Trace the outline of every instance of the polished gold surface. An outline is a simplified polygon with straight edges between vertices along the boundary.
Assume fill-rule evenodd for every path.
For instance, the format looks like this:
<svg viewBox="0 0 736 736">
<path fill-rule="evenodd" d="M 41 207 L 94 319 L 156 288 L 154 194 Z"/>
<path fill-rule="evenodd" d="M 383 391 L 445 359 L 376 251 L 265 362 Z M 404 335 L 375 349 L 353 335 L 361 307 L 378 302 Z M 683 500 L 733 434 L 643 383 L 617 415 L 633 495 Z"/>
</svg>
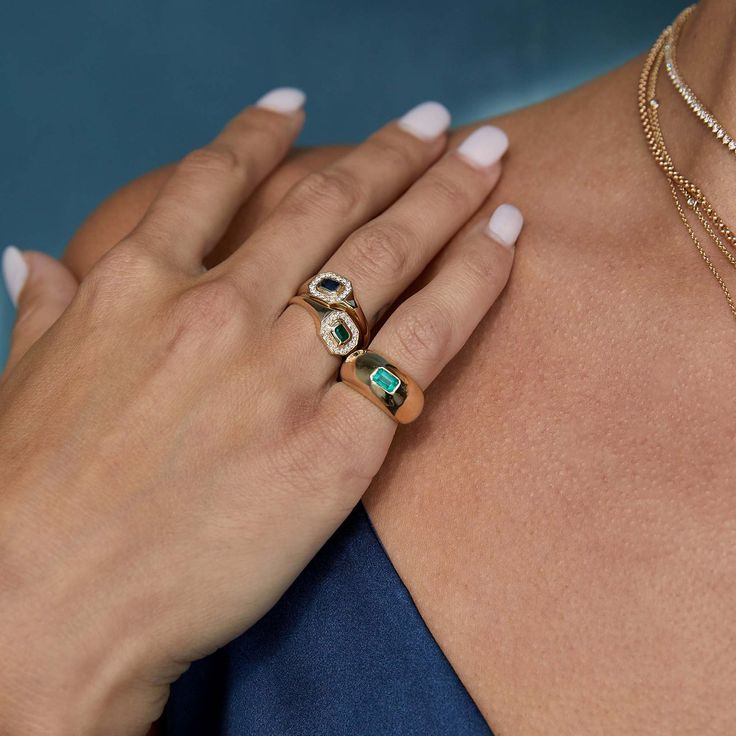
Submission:
<svg viewBox="0 0 736 736">
<path fill-rule="evenodd" d="M 700 188 L 677 170 L 665 142 L 658 113 L 660 104 L 657 98 L 657 81 L 665 56 L 665 46 L 677 41 L 683 25 L 693 11 L 691 7 L 684 10 L 671 26 L 665 29 L 654 44 L 645 61 L 640 78 L 638 92 L 639 111 L 645 138 L 655 161 L 668 179 L 675 207 L 696 249 L 723 292 L 732 314 L 736 320 L 736 306 L 730 290 L 721 273 L 695 231 L 695 227 L 688 217 L 687 209 L 691 210 L 705 234 L 729 265 L 736 269 L 736 236 L 718 214 Z"/>
<path fill-rule="evenodd" d="M 424 404 L 423 391 L 415 381 L 394 365 L 387 359 L 375 352 L 363 350 L 357 350 L 348 356 L 341 366 L 340 379 L 368 399 L 398 423 L 405 424 L 412 422 L 420 415 Z M 386 377 L 383 387 L 376 374 L 382 371 Z M 401 382 L 395 389 L 390 384 L 393 377 Z"/>
</svg>

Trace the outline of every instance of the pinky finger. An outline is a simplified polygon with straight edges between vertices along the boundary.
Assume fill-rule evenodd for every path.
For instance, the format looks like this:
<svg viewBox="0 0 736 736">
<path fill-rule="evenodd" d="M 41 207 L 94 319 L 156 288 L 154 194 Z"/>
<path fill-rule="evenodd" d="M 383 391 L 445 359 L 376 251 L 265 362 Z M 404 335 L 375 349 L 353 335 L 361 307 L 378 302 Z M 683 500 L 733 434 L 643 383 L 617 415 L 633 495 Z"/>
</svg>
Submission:
<svg viewBox="0 0 736 736">
<path fill-rule="evenodd" d="M 440 269 L 428 284 L 405 302 L 391 315 L 370 346 L 370 350 L 385 356 L 413 378 L 424 389 L 430 384 L 467 341 L 481 320 L 496 301 L 507 283 L 513 262 L 515 244 L 524 221 L 519 210 L 511 205 L 503 204 L 496 210 L 490 220 L 464 232 L 462 238 L 449 246 Z"/>
<path fill-rule="evenodd" d="M 514 257 L 514 247 L 523 223 L 522 215 L 514 206 L 505 204 L 500 206 L 490 219 L 465 230 L 442 254 L 441 266 L 430 282 L 397 308 L 374 338 L 368 350 L 379 354 L 413 379 L 424 390 L 431 383 L 468 340 L 478 324 L 498 298 L 508 281 Z M 339 383 L 330 390 L 337 401 L 349 402 L 354 411 L 370 413 L 379 421 L 392 424 L 387 415 L 347 385 Z"/>
</svg>

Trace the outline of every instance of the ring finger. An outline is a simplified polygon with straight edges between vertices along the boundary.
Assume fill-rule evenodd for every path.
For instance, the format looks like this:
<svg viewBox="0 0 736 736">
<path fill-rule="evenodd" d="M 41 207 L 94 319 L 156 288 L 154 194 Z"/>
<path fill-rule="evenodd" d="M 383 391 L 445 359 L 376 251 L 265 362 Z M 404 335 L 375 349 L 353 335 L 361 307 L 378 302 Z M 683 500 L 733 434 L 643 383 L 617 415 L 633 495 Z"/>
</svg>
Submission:
<svg viewBox="0 0 736 736">
<path fill-rule="evenodd" d="M 377 353 L 408 375 L 424 390 L 463 346 L 505 287 L 511 270 L 515 243 L 523 223 L 521 213 L 512 205 L 500 205 L 489 221 L 474 223 L 457 237 L 443 255 L 441 266 L 430 282 L 400 306 L 388 319 L 370 345 L 370 351 Z M 370 432 L 371 427 L 377 429 L 379 440 L 384 441 L 379 428 L 392 429 L 392 422 L 386 414 L 346 383 L 342 382 L 332 386 L 325 395 L 323 409 L 329 417 L 336 412 L 345 417 L 355 417 L 356 424 Z"/>
<path fill-rule="evenodd" d="M 281 314 L 285 303 L 308 274 L 319 268 L 349 234 L 390 205 L 441 155 L 447 144 L 446 130 L 450 121 L 449 113 L 440 103 L 426 102 L 412 109 L 398 121 L 389 123 L 347 154 L 326 168 L 308 175 L 292 188 L 281 203 L 248 241 L 219 267 L 248 288 L 254 279 L 271 284 L 268 295 L 274 318 Z"/>
<path fill-rule="evenodd" d="M 322 270 L 335 272 L 349 278 L 371 327 L 382 313 L 421 273 L 438 252 L 468 220 L 488 195 L 499 178 L 500 170 L 498 163 L 508 144 L 505 134 L 494 126 L 483 126 L 467 137 L 460 146 L 447 154 L 410 188 L 406 194 L 380 216 L 353 233 L 337 251 Z M 331 371 L 334 367 L 334 361 L 319 343 L 310 327 L 307 313 L 301 306 L 293 305 L 287 309 L 277 324 L 277 329 L 293 343 L 294 335 L 303 335 L 305 349 Z"/>
</svg>

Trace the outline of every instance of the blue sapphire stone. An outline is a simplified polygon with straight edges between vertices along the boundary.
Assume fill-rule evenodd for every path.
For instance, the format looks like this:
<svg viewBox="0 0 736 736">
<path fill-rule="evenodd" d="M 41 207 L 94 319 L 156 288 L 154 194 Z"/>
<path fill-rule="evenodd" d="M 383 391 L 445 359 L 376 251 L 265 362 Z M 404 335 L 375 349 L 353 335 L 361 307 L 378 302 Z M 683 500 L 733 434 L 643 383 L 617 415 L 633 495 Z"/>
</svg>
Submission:
<svg viewBox="0 0 736 736">
<path fill-rule="evenodd" d="M 319 288 L 325 291 L 332 292 L 337 292 L 341 285 L 337 280 L 330 278 L 323 278 L 319 283 Z"/>
</svg>

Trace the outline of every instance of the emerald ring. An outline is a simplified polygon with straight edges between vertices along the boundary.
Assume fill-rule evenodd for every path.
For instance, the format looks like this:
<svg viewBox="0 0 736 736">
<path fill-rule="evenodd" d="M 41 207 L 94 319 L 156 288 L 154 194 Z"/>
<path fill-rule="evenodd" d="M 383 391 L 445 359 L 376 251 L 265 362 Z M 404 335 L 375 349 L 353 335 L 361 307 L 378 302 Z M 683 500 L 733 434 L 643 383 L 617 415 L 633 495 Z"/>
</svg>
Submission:
<svg viewBox="0 0 736 736">
<path fill-rule="evenodd" d="M 351 281 L 344 276 L 333 272 L 322 272 L 303 284 L 298 293 L 302 296 L 309 296 L 331 307 L 348 313 L 359 328 L 363 335 L 363 344 L 367 344 L 370 339 L 368 324 L 367 320 L 355 296 Z"/>
<path fill-rule="evenodd" d="M 328 351 L 334 355 L 345 357 L 358 348 L 366 347 L 370 338 L 367 320 L 355 297 L 350 280 L 343 276 L 332 272 L 322 272 L 303 284 L 296 296 L 291 298 L 289 303 L 298 305 L 306 309 L 314 319 L 319 335 Z"/>
<path fill-rule="evenodd" d="M 421 413 L 424 403 L 424 396 L 421 388 L 414 380 L 394 365 L 386 358 L 374 352 L 365 350 L 356 350 L 347 356 L 341 367 L 340 374 L 341 380 L 369 400 L 398 423 L 405 424 L 414 421 Z"/>
</svg>

